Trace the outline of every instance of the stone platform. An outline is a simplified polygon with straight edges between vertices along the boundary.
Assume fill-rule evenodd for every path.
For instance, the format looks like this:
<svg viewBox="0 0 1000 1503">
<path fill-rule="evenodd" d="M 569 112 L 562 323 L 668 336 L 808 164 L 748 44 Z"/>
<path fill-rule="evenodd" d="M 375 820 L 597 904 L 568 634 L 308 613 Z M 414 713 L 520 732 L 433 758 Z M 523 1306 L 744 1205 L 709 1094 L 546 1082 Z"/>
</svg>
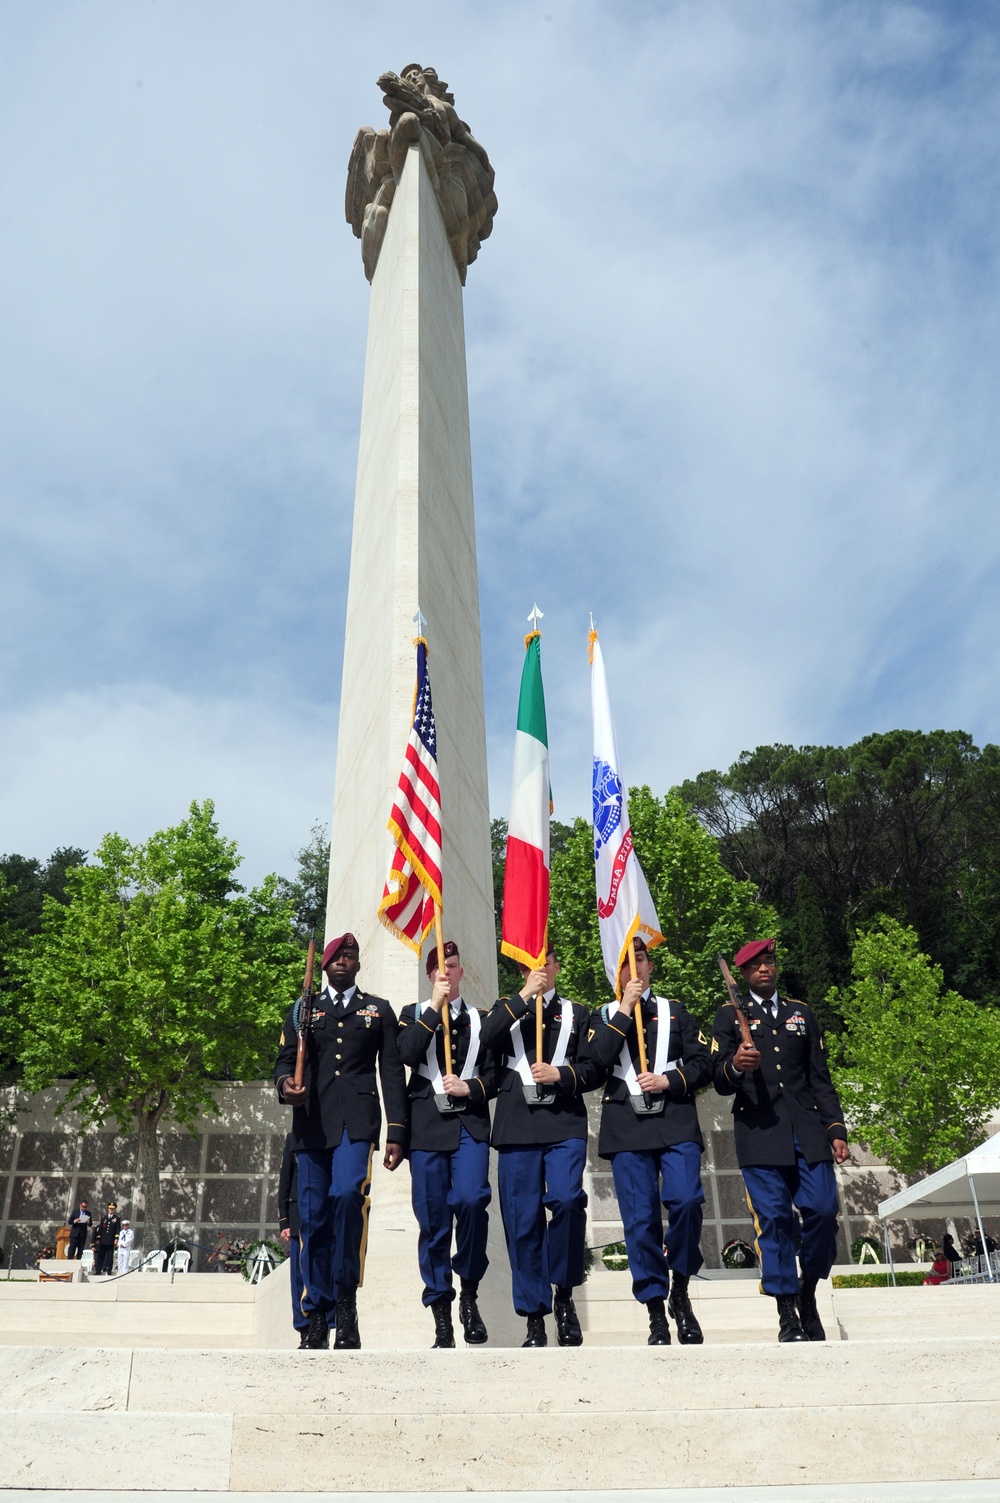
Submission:
<svg viewBox="0 0 1000 1503">
<path fill-rule="evenodd" d="M 686 1486 L 841 1484 L 1000 1478 L 1000 1336 L 777 1346 L 759 1344 L 669 1348 L 361 1353 L 5 1348 L 0 1472 L 7 1487 L 66 1488 L 80 1475 L 81 1457 L 114 1458 L 101 1475 L 104 1489 L 263 1492 L 346 1491 L 389 1492 L 608 1489 Z"/>
</svg>

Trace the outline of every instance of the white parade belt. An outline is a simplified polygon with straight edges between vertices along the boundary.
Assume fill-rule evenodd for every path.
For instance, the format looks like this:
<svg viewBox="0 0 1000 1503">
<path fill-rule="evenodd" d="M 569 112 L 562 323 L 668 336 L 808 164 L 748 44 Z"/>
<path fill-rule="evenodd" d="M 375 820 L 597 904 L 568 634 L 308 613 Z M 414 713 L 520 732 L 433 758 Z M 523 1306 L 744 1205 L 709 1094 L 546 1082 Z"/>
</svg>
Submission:
<svg viewBox="0 0 1000 1503">
<path fill-rule="evenodd" d="M 628 1040 L 621 1047 L 618 1063 L 613 1068 L 613 1075 L 624 1080 L 627 1086 L 630 1104 L 637 1115 L 654 1115 L 664 1111 L 666 1093 L 643 1093 L 639 1087 L 636 1070 L 631 1057 Z M 668 1069 L 675 1068 L 683 1063 L 682 1057 L 669 1058 L 669 1051 L 672 1031 L 669 1000 L 651 996 L 650 1002 L 655 1004 L 655 1013 L 647 1013 L 647 1017 L 655 1016 L 657 1021 L 657 1034 L 652 1073 L 663 1075 Z M 608 1006 L 607 1016 L 610 1021 L 620 1009 L 620 1002 L 616 1001 Z"/>
<path fill-rule="evenodd" d="M 522 1081 L 525 1100 L 529 1106 L 550 1105 L 556 1098 L 555 1087 L 547 1087 L 534 1081 L 525 1048 L 522 1025 L 526 1019 L 534 1022 L 535 1014 L 529 1003 L 529 1011 L 524 1019 L 516 1020 L 511 1027 L 511 1040 L 512 1054 L 505 1059 L 506 1067 L 517 1071 Z M 560 1069 L 565 1063 L 573 1025 L 573 1003 L 567 999 L 561 998 L 562 1010 L 560 1026 L 551 1064 Z"/>
<path fill-rule="evenodd" d="M 443 1088 L 443 1078 L 437 1056 L 437 1035 L 436 1030 L 427 1047 L 425 1060 L 417 1066 L 417 1072 L 430 1080 L 434 1091 L 435 1104 L 443 1115 L 465 1111 L 468 1098 L 456 1098 L 446 1095 Z M 467 1081 L 472 1079 L 478 1057 L 482 1018 L 478 1009 L 468 1007 L 460 997 L 457 1012 L 451 1016 L 451 1021 L 455 1021 L 464 1006 L 469 1018 L 470 1031 L 465 1061 L 459 1074 L 460 1078 Z M 430 1000 L 417 1005 L 415 1021 L 419 1019 L 421 1013 L 432 1006 Z"/>
</svg>

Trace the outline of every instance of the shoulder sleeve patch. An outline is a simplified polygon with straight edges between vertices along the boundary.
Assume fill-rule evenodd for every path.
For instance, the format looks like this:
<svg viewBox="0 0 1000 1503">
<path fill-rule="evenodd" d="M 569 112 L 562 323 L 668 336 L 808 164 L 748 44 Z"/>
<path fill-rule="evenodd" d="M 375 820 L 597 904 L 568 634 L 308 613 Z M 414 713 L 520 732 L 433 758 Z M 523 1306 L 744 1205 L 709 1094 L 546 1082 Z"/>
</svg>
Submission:
<svg viewBox="0 0 1000 1503">
<path fill-rule="evenodd" d="M 721 1051 L 717 1039 L 712 1037 L 710 1052 L 713 1054 Z"/>
</svg>

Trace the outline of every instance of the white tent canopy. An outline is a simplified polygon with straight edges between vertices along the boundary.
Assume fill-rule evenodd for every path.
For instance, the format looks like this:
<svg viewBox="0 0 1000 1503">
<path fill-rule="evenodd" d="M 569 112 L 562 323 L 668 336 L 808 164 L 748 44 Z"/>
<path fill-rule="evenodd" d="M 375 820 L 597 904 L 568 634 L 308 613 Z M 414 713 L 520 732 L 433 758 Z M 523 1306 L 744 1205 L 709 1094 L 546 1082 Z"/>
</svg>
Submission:
<svg viewBox="0 0 1000 1503">
<path fill-rule="evenodd" d="M 1000 1215 L 1000 1131 L 969 1153 L 879 1204 L 878 1215 L 884 1221 L 897 1217 L 914 1218 L 927 1215 L 942 1217 L 975 1217 L 979 1222 L 984 1215 Z"/>
</svg>

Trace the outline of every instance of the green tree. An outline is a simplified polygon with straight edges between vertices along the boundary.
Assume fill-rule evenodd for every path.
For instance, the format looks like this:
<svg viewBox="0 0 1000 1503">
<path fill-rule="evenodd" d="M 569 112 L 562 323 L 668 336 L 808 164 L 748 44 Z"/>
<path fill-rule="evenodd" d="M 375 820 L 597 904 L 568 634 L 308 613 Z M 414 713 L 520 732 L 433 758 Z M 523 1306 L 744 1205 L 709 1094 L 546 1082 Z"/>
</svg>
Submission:
<svg viewBox="0 0 1000 1503">
<path fill-rule="evenodd" d="M 70 1083 L 65 1103 L 95 1123 L 113 1118 L 122 1131 L 136 1130 L 148 1246 L 161 1245 L 158 1127 L 167 1112 L 187 1127 L 217 1109 L 211 1083 L 223 1078 L 253 1078 L 269 1071 L 284 1010 L 299 984 L 300 955 L 291 935 L 292 905 L 278 895 L 275 877 L 248 893 L 236 883 L 237 846 L 219 835 L 211 802 L 191 804 L 188 819 L 136 846 L 114 833 L 102 840 L 92 863 L 67 873 L 68 903 L 45 900 L 42 930 L 19 961 L 30 1001 L 21 1022 L 19 1055 L 25 1088 L 39 1089 L 68 1076 Z"/>
<path fill-rule="evenodd" d="M 728 957 L 749 937 L 778 934 L 778 917 L 771 905 L 759 902 L 754 884 L 732 878 L 720 860 L 717 845 L 675 789 L 661 799 L 645 787 L 629 790 L 629 811 L 636 852 L 648 882 L 665 941 L 653 954 L 658 992 L 680 998 L 703 1026 L 711 1026 L 718 1006 L 725 998 L 715 955 L 720 951 Z M 586 821 L 578 819 L 552 866 L 552 903 L 550 927 L 558 947 L 566 992 L 593 1008 L 608 1000 L 611 990 L 604 972 L 596 910 L 592 828 Z"/>
<path fill-rule="evenodd" d="M 310 938 L 315 934 L 318 947 L 322 949 L 325 924 L 330 862 L 330 840 L 328 828 L 318 821 L 312 825 L 309 842 L 296 853 L 297 875 L 293 880 L 279 878 L 278 889 L 282 897 L 287 898 L 293 905 L 296 937 L 303 948 L 307 947 Z"/>
<path fill-rule="evenodd" d="M 930 1173 L 983 1141 L 987 1119 L 1000 1101 L 1000 1014 L 944 989 L 942 969 L 921 952 L 915 931 L 884 915 L 855 939 L 849 994 L 832 997 L 847 1021 L 843 1035 L 830 1041 L 835 1080 L 850 1126 L 872 1150 L 904 1174 Z"/>
<path fill-rule="evenodd" d="M 995 1001 L 1000 993 L 1000 754 L 995 746 L 979 750 L 965 731 L 893 731 L 870 735 L 848 747 L 764 746 L 743 754 L 727 773 L 705 772 L 680 791 L 718 841 L 721 856 L 730 873 L 752 880 L 781 915 L 790 944 L 788 982 L 812 1000 L 824 972 L 843 988 L 850 976 L 852 936 L 880 914 L 890 914 L 915 929 L 924 948 L 942 965 L 947 983 L 980 1000 Z M 812 956 L 810 944 L 819 944 L 819 960 Z"/>
</svg>

